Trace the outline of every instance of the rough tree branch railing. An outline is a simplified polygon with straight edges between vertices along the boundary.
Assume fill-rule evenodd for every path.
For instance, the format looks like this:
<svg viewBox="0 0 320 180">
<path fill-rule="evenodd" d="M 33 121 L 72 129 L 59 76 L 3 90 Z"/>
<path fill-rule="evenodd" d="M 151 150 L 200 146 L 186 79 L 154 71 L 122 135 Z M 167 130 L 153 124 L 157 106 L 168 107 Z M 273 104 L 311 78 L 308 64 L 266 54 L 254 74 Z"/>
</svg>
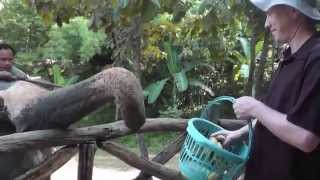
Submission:
<svg viewBox="0 0 320 180">
<path fill-rule="evenodd" d="M 179 135 L 177 139 L 173 141 L 159 153 L 151 160 L 154 162 L 158 162 L 156 163 L 164 164 L 166 163 L 174 156 L 180 151 L 185 139 L 186 135 L 186 133 L 185 132 L 180 135 Z M 144 180 L 148 179 L 153 175 L 148 174 L 144 172 L 140 172 L 140 174 L 134 179 L 137 180 Z"/>
<path fill-rule="evenodd" d="M 74 129 L 68 129 L 60 130 L 56 129 L 52 130 L 40 130 L 21 133 L 17 133 L 0 137 L 0 152 L 8 152 L 21 149 L 29 148 L 33 148 L 37 149 L 49 147 L 66 145 L 79 144 L 96 141 L 96 140 L 103 141 L 135 133 L 131 130 L 126 127 L 124 121 L 118 121 L 113 123 L 82 128 Z M 141 129 L 136 132 L 149 132 L 172 131 L 183 131 L 186 129 L 187 119 L 182 119 L 159 118 L 157 119 L 148 119 Z"/>
<path fill-rule="evenodd" d="M 170 144 L 150 161 L 139 156 L 118 144 L 111 142 L 101 142 L 136 133 L 126 127 L 124 121 L 119 121 L 112 123 L 75 129 L 53 130 L 41 130 L 21 133 L 17 133 L 0 137 L 0 152 L 9 152 L 17 150 L 33 148 L 37 149 L 57 146 L 83 144 L 90 144 L 98 142 L 100 148 L 116 156 L 130 165 L 144 171 L 136 179 L 142 180 L 147 179 L 151 176 L 155 176 L 164 179 L 183 179 L 182 175 L 177 171 L 166 167 L 161 164 L 164 164 L 180 151 L 186 133 L 182 133 L 177 139 Z M 37 167 L 16 178 L 17 180 L 30 179 L 41 179 L 47 177 L 69 160 L 77 151 L 77 148 L 68 147 L 66 148 L 62 148 Z M 156 119 L 148 119 L 138 132 L 144 132 L 185 131 L 188 120 L 184 119 L 158 118 Z M 91 147 L 91 152 L 86 152 L 90 157 L 84 157 L 84 161 L 88 158 L 90 159 L 87 164 L 79 164 L 79 174 L 78 179 L 84 179 L 88 180 L 92 173 L 93 159 L 94 152 L 93 152 Z M 217 122 L 224 127 L 231 129 L 239 128 L 245 124 L 243 121 L 224 120 L 222 119 Z M 79 178 L 81 173 L 85 173 L 86 177 Z M 87 172 L 80 172 L 81 169 L 88 169 Z M 87 155 L 84 152 L 82 156 Z"/>
<path fill-rule="evenodd" d="M 148 159 L 139 158 L 139 156 L 122 146 L 118 144 L 113 142 L 108 141 L 99 145 L 100 148 L 119 158 L 123 161 L 130 165 L 139 169 L 143 169 L 143 171 L 153 175 L 161 179 L 172 180 L 181 180 L 185 179 L 181 173 L 179 171 L 171 169 L 162 165 L 158 163 L 147 160 Z"/>
</svg>

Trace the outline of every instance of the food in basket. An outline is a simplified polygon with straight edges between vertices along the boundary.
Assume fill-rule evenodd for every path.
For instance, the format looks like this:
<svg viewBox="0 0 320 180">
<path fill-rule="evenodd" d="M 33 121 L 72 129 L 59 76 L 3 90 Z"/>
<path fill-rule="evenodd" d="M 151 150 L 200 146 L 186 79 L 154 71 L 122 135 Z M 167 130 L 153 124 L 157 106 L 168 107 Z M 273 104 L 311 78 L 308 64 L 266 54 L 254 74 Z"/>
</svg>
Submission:
<svg viewBox="0 0 320 180">
<path fill-rule="evenodd" d="M 217 145 L 221 148 L 223 148 L 222 143 L 217 139 L 221 139 L 223 137 L 220 137 L 210 136 L 209 140 L 213 143 Z M 222 136 L 221 134 L 220 136 Z"/>
<path fill-rule="evenodd" d="M 228 164 L 226 160 L 221 156 L 217 154 L 216 153 L 213 157 L 214 171 L 209 174 L 208 179 L 209 180 L 222 180 L 223 174 L 227 174 L 228 172 Z M 221 135 L 216 136 L 212 135 L 209 138 L 210 141 L 215 144 L 219 146 L 217 147 L 223 148 L 222 144 L 224 139 L 225 139 L 225 136 Z"/>
<path fill-rule="evenodd" d="M 209 180 L 221 180 L 222 177 L 218 174 L 214 172 L 213 172 L 209 174 L 208 179 Z"/>
</svg>

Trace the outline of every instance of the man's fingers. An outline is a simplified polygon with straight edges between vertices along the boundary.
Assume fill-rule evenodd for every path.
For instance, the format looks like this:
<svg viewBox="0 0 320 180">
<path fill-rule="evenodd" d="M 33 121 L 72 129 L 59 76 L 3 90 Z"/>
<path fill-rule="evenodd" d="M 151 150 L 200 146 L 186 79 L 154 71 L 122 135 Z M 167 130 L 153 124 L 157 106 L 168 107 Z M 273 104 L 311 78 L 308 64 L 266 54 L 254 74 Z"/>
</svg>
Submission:
<svg viewBox="0 0 320 180">
<path fill-rule="evenodd" d="M 229 147 L 232 143 L 233 142 L 233 138 L 232 138 L 229 136 L 227 136 L 225 140 L 224 142 L 223 140 L 223 144 L 222 144 L 224 148 L 225 148 Z"/>
<path fill-rule="evenodd" d="M 224 142 L 226 140 L 226 136 L 221 134 L 219 135 L 213 136 L 220 142 Z"/>
<path fill-rule="evenodd" d="M 222 145 L 224 147 L 222 148 L 226 148 L 230 146 L 230 140 L 225 140 Z"/>
<path fill-rule="evenodd" d="M 222 136 L 226 135 L 226 131 L 225 130 L 221 130 L 217 132 L 211 134 L 210 137 L 215 137 L 220 135 L 224 135 Z"/>
</svg>

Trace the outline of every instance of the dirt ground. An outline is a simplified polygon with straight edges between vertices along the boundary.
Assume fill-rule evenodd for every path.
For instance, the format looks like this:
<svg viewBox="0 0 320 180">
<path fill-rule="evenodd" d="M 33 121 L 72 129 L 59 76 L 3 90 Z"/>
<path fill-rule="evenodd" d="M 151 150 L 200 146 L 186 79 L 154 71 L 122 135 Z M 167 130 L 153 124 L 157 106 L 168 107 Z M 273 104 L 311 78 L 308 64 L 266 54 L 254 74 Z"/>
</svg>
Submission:
<svg viewBox="0 0 320 180">
<path fill-rule="evenodd" d="M 124 163 L 120 160 L 108 154 L 101 151 L 98 151 L 95 157 L 94 167 L 93 172 L 93 180 L 103 180 L 107 179 L 124 180 L 129 180 L 133 179 L 138 175 L 140 171 Z M 78 164 L 77 160 L 77 156 L 75 156 L 66 164 L 52 175 L 52 180 L 77 180 L 77 168 Z M 178 160 L 179 156 L 177 155 L 169 161 L 166 165 L 167 166 L 174 169 L 178 169 Z M 156 179 L 158 178 L 153 178 Z"/>
</svg>

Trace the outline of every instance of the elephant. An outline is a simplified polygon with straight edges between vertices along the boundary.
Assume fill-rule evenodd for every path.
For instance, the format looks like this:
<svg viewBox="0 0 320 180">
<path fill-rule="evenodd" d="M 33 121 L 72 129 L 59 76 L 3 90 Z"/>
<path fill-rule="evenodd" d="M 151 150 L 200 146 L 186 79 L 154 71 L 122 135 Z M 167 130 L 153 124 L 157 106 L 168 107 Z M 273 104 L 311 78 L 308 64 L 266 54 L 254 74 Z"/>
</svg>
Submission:
<svg viewBox="0 0 320 180">
<path fill-rule="evenodd" d="M 144 98 L 142 88 L 137 78 L 129 71 L 123 68 L 110 68 L 76 84 L 53 90 L 49 90 L 36 84 L 24 81 L 8 81 L 0 80 L 0 95 L 3 101 L 2 108 L 3 110 L 0 116 L 0 135 L 6 135 L 18 132 L 23 132 L 36 130 L 68 128 L 68 126 L 110 101 L 114 100 L 118 107 L 127 127 L 136 132 L 145 122 L 145 113 Z M 41 149 L 37 150 L 24 150 L 12 152 L 0 153 L 0 180 L 10 180 L 18 176 L 35 167 L 47 157 L 48 153 L 47 149 Z"/>
</svg>

